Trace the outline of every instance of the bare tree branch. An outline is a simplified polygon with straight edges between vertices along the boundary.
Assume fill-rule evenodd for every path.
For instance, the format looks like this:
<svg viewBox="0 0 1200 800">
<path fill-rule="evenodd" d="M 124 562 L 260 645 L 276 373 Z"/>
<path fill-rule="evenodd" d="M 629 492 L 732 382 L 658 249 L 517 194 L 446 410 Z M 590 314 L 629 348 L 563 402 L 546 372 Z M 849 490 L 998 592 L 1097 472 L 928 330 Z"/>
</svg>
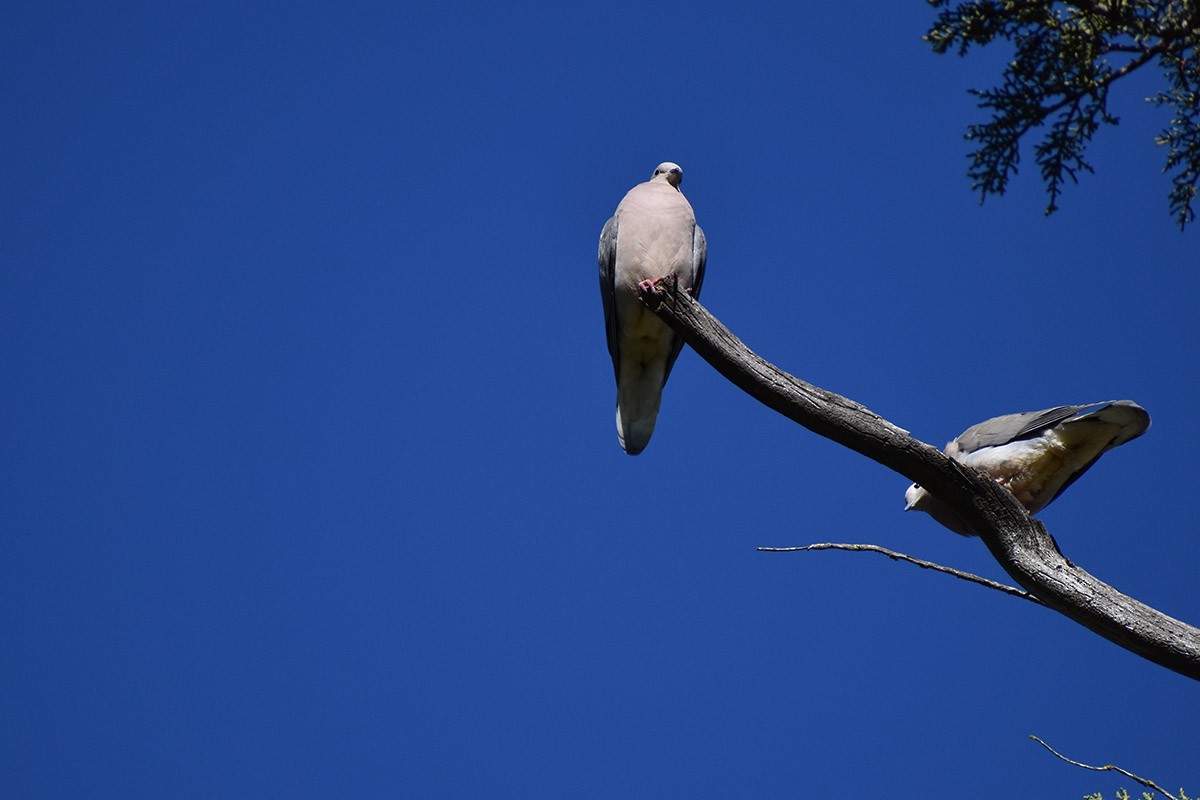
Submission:
<svg viewBox="0 0 1200 800">
<path fill-rule="evenodd" d="M 1064 756 L 1035 735 L 1030 735 L 1030 738 L 1037 742 L 1055 756 L 1070 764 L 1087 770 L 1098 771 L 1113 771 L 1139 783 L 1147 788 L 1159 792 L 1171 800 L 1181 800 L 1179 798 L 1164 789 L 1151 780 L 1141 777 L 1114 765 L 1094 766 L 1078 762 Z"/>
<path fill-rule="evenodd" d="M 641 291 L 641 301 L 674 330 L 723 376 L 764 404 L 814 432 L 867 456 L 917 483 L 951 506 L 982 539 L 995 559 L 1018 584 L 1053 609 L 1124 648 L 1183 675 L 1200 680 L 1200 630 L 1156 610 L 1102 582 L 1065 558 L 1040 522 L 1033 520 L 1012 494 L 984 475 L 959 464 L 854 401 L 797 379 L 757 356 L 702 306 L 667 280 Z"/>
<path fill-rule="evenodd" d="M 894 560 L 907 562 L 922 568 L 946 574 L 1027 600 L 1038 605 L 1045 605 L 1031 594 L 1015 587 L 1008 586 L 977 575 L 914 557 L 873 544 L 817 543 L 804 546 L 786 547 L 757 547 L 757 551 L 770 552 L 792 552 L 822 550 L 840 550 L 856 552 L 878 552 Z"/>
</svg>

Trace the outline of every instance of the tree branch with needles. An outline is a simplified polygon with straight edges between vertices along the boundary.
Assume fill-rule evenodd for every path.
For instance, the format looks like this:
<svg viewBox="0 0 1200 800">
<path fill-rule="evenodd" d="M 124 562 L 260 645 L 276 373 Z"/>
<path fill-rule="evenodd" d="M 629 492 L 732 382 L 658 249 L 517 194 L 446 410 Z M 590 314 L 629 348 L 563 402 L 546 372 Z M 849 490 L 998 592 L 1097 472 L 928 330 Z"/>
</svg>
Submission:
<svg viewBox="0 0 1200 800">
<path fill-rule="evenodd" d="M 1165 88 L 1146 100 L 1171 112 L 1167 126 L 1153 141 L 1168 148 L 1163 172 L 1174 173 L 1168 198 L 1170 213 L 1182 230 L 1195 219 L 1200 171 L 1200 95 L 1194 90 L 1200 78 L 1197 50 L 1200 46 L 1200 20 L 1194 0 L 1090 0 L 1003 2 L 992 0 L 927 0 L 939 12 L 924 37 L 936 54 L 957 51 L 959 55 L 1000 42 L 1008 42 L 1012 50 L 994 87 L 970 90 L 990 119 L 968 125 L 966 137 L 973 145 L 968 176 L 983 201 L 988 195 L 1003 195 L 1020 162 L 1020 144 L 1035 128 L 1047 128 L 1033 152 L 1049 197 L 1046 214 L 1055 211 L 1066 180 L 1076 181 L 1079 173 L 1093 171 L 1084 154 L 1100 128 L 1118 124 L 1118 117 L 1109 112 L 1109 91 L 1117 82 L 1157 61 Z"/>
</svg>

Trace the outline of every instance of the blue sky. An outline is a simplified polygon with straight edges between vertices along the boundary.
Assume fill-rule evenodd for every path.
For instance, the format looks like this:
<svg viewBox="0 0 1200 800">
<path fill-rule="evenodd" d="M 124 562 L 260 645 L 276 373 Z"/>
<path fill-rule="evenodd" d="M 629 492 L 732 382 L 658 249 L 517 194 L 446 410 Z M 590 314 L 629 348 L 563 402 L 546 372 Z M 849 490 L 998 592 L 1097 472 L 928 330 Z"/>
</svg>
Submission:
<svg viewBox="0 0 1200 800">
<path fill-rule="evenodd" d="M 653 797 L 940 796 L 1073 798 L 1126 784 L 1059 763 L 1025 737 L 1035 733 L 1077 760 L 1120 765 L 1196 793 L 1195 685 L 1031 604 L 863 553 L 764 554 L 755 546 L 867 541 L 1003 580 L 984 547 L 901 510 L 907 480 L 773 415 L 685 350 L 672 375 L 653 442 L 635 459 L 618 448 L 594 257 L 600 229 L 625 191 L 665 159 L 684 165 L 684 188 L 710 241 L 704 303 L 757 352 L 798 376 L 853 398 L 935 445 L 994 414 L 1129 397 L 1153 414 L 1150 433 L 1107 457 L 1041 516 L 1075 563 L 1170 615 L 1196 622 L 1200 513 L 1193 501 L 1199 334 L 1196 234 L 1173 227 L 1155 134 L 1167 118 L 1141 101 L 1155 86 L 1139 77 L 1114 91 L 1121 126 L 1103 131 L 1091 152 L 1098 171 L 1069 189 L 1051 218 L 1030 156 L 1007 196 L 979 205 L 966 180 L 965 124 L 980 119 L 966 90 L 993 80 L 1003 52 L 937 58 L 920 40 L 933 12 L 916 1 L 760 8 L 679 3 L 527 4 L 16 4 L 3 14 L 0 212 L 3 526 L 0 585 L 0 793 L 14 797 Z"/>
</svg>

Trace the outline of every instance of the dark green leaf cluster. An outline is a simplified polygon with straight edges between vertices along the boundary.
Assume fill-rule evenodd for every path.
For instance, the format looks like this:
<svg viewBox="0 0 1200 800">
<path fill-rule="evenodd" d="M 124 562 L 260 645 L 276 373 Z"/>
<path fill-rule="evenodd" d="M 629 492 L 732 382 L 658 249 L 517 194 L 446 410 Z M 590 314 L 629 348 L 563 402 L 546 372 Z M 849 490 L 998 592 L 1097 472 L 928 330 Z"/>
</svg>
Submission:
<svg viewBox="0 0 1200 800">
<path fill-rule="evenodd" d="M 1131 800 L 1131 795 L 1128 790 L 1119 787 L 1114 794 L 1115 800 Z M 1102 793 L 1097 792 L 1093 794 L 1084 795 L 1084 800 L 1104 800 Z M 1142 791 L 1140 800 L 1155 800 L 1155 796 L 1153 792 L 1148 792 Z M 1181 789 L 1176 800 L 1192 800 Z M 1174 796 L 1166 795 L 1170 798 Z"/>
<path fill-rule="evenodd" d="M 1164 172 L 1175 171 L 1169 196 L 1171 212 L 1181 226 L 1195 220 L 1196 212 L 1193 204 L 1197 199 L 1200 180 L 1200 55 L 1193 46 L 1189 53 L 1168 52 L 1163 54 L 1160 59 L 1171 85 L 1150 99 L 1156 105 L 1169 107 L 1173 115 L 1169 125 L 1155 140 L 1157 144 L 1168 147 L 1168 151 Z"/>
<path fill-rule="evenodd" d="M 1018 172 L 1020 139 L 1033 128 L 1045 128 L 1042 140 L 1034 147 L 1034 156 L 1049 195 L 1047 214 L 1055 211 L 1065 180 L 1077 181 L 1079 173 L 1093 170 L 1083 154 L 1099 127 L 1119 122 L 1108 110 L 1108 92 L 1114 82 L 1156 59 L 1171 86 L 1149 100 L 1172 111 L 1173 119 L 1156 141 L 1169 149 L 1164 171 L 1175 171 L 1170 198 L 1171 212 L 1181 227 L 1194 220 L 1200 167 L 1200 17 L 1196 0 L 1077 0 L 1068 3 L 1043 0 L 928 0 L 940 13 L 925 38 L 938 54 L 954 50 L 963 55 L 973 46 L 984 46 L 998 39 L 1010 42 L 1015 50 L 997 87 L 971 91 L 992 115 L 987 122 L 969 125 L 966 138 L 975 144 L 968 174 L 981 197 L 1004 193 L 1010 176 Z"/>
</svg>

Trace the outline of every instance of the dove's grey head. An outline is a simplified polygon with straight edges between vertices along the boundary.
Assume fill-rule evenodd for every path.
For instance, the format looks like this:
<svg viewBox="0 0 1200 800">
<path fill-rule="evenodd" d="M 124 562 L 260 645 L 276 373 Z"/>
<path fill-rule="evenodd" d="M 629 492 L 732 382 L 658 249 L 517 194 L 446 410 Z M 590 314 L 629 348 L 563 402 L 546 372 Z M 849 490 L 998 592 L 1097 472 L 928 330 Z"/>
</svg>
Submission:
<svg viewBox="0 0 1200 800">
<path fill-rule="evenodd" d="M 929 514 L 940 523 L 956 533 L 966 536 L 973 536 L 978 535 L 949 506 L 943 503 L 918 484 L 914 483 L 907 490 L 905 494 L 905 511 L 914 510 L 923 511 Z"/>
<path fill-rule="evenodd" d="M 669 184 L 677 189 L 681 184 L 683 172 L 680 166 L 672 162 L 664 162 L 657 166 L 652 175 L 651 180 L 666 180 Z"/>
<path fill-rule="evenodd" d="M 914 510 L 923 510 L 923 502 L 929 495 L 922 487 L 914 482 L 907 490 L 905 494 L 905 511 Z"/>
</svg>

